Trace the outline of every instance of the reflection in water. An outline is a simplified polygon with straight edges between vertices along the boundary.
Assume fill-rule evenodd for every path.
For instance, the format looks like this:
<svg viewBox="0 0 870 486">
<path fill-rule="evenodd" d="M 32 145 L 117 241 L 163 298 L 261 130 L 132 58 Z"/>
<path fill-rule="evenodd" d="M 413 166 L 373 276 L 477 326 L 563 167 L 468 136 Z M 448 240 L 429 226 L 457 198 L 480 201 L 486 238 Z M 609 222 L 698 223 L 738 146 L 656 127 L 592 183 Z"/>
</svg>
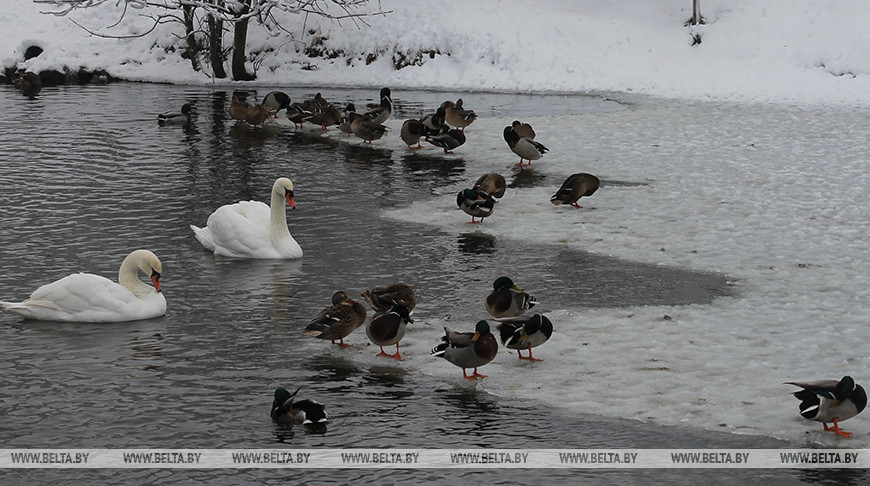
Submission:
<svg viewBox="0 0 870 486">
<path fill-rule="evenodd" d="M 490 234 L 484 233 L 478 231 L 473 233 L 464 233 L 459 235 L 458 240 L 460 252 L 468 254 L 490 254 L 496 252 L 496 237 Z"/>
<path fill-rule="evenodd" d="M 820 469 L 808 469 L 800 470 L 800 479 L 808 484 L 819 485 L 844 486 L 855 486 L 866 485 L 868 480 L 868 473 L 866 469 L 856 469 L 852 468 L 848 469 Z"/>
<path fill-rule="evenodd" d="M 402 155 L 402 161 L 405 171 L 413 175 L 425 175 L 431 177 L 452 177 L 463 172 L 466 167 L 466 162 L 464 158 L 460 157 L 438 157 L 412 152 Z"/>
<path fill-rule="evenodd" d="M 515 168 L 514 171 L 513 177 L 508 184 L 508 187 L 513 188 L 525 188 L 539 186 L 546 180 L 545 174 L 540 170 L 535 170 L 532 168 Z"/>
</svg>

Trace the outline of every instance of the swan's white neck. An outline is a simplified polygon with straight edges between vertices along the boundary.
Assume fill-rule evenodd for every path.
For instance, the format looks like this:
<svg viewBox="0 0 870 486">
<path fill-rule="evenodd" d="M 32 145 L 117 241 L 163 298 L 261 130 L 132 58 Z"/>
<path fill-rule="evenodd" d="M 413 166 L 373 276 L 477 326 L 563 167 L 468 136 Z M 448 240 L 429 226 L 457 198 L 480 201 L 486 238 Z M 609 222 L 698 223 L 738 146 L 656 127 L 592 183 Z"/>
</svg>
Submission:
<svg viewBox="0 0 870 486">
<path fill-rule="evenodd" d="M 139 298 L 143 298 L 152 293 L 156 292 L 156 289 L 140 280 L 138 274 L 140 261 L 136 259 L 128 257 L 123 261 L 119 270 L 118 279 L 119 284 L 128 289 Z"/>
<path fill-rule="evenodd" d="M 286 216 L 285 197 L 277 191 L 273 190 L 271 194 L 270 211 L 270 238 L 273 244 L 282 239 L 290 237 L 290 233 L 287 225 Z"/>
</svg>

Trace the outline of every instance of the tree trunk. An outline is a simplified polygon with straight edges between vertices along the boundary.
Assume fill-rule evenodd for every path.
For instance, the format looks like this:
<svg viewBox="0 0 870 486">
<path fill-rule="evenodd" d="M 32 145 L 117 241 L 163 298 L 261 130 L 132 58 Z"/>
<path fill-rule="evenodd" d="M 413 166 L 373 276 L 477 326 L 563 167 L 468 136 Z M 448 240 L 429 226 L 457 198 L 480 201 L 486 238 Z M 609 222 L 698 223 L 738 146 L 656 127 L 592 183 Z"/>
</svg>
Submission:
<svg viewBox="0 0 870 486">
<path fill-rule="evenodd" d="M 199 54 L 199 47 L 194 34 L 194 11 L 195 7 L 187 5 L 183 7 L 185 32 L 186 34 L 186 42 L 187 46 L 183 56 L 184 57 L 190 60 L 192 67 L 195 71 L 200 71 L 201 68 L 198 56 Z"/>
<path fill-rule="evenodd" d="M 233 79 L 239 81 L 248 81 L 256 79 L 256 76 L 247 72 L 245 65 L 246 55 L 246 44 L 248 19 L 244 19 L 234 23 L 234 38 L 233 43 L 232 66 Z"/>
<path fill-rule="evenodd" d="M 214 77 L 220 79 L 226 78 L 227 75 L 223 65 L 222 38 L 223 30 L 223 21 L 210 14 L 208 18 L 209 32 L 209 47 L 210 61 Z"/>
</svg>

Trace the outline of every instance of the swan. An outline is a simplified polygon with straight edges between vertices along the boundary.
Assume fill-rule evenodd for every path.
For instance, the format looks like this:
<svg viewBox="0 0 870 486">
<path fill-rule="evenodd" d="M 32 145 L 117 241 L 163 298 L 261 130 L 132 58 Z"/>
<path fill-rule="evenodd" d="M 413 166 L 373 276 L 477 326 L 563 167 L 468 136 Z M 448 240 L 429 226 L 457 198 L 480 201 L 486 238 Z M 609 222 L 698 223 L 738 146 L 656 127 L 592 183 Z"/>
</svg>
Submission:
<svg viewBox="0 0 870 486">
<path fill-rule="evenodd" d="M 155 254 L 147 250 L 135 250 L 123 260 L 118 275 L 118 284 L 103 276 L 86 273 L 72 274 L 36 289 L 29 298 L 21 302 L 0 302 L 1 307 L 30 319 L 73 322 L 118 322 L 153 318 L 164 315 L 166 311 L 166 301 L 161 291 L 159 281 L 162 270 L 162 264 Z M 142 282 L 138 276 L 139 269 L 152 279 L 153 287 Z"/>
<path fill-rule="evenodd" d="M 271 207 L 259 201 L 244 201 L 219 207 L 208 218 L 206 228 L 190 225 L 198 241 L 208 250 L 218 255 L 238 258 L 261 259 L 293 259 L 302 257 L 303 253 L 301 248 L 291 235 L 287 226 L 284 199 L 288 203 L 291 209 L 295 208 L 293 184 L 290 179 L 281 177 L 274 182 L 271 193 Z"/>
</svg>

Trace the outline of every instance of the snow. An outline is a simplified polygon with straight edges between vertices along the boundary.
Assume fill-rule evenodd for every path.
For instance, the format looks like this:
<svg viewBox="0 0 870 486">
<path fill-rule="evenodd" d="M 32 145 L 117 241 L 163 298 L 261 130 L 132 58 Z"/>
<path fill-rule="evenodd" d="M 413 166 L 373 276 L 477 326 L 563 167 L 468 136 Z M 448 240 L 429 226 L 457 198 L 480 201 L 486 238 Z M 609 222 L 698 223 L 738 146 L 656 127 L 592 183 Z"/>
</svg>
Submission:
<svg viewBox="0 0 870 486">
<path fill-rule="evenodd" d="M 799 418 L 788 380 L 837 379 L 849 373 L 866 386 L 870 339 L 864 331 L 870 314 L 867 244 L 870 209 L 863 144 L 870 136 L 863 111 L 870 102 L 870 11 L 862 0 L 701 1 L 705 25 L 684 27 L 691 13 L 690 0 L 582 2 L 540 1 L 531 9 L 528 3 L 444 0 L 435 4 L 382 0 L 380 6 L 391 14 L 368 17 L 364 26 L 290 15 L 283 25 L 299 36 L 303 26 L 326 38 L 321 47 L 346 54 L 336 59 L 308 58 L 288 34 L 269 37 L 252 25 L 248 47 L 275 46 L 276 52 L 260 55 L 255 85 L 384 86 L 464 92 L 478 90 L 542 93 L 616 93 L 634 103 L 629 109 L 591 115 L 558 115 L 528 119 L 551 152 L 532 164 L 553 173 L 589 172 L 606 179 L 643 182 L 636 186 L 604 186 L 578 210 L 549 204 L 552 187 L 513 189 L 478 230 L 494 235 L 558 245 L 649 263 L 720 272 L 730 276 L 739 294 L 705 305 L 603 309 L 561 308 L 548 302 L 557 333 L 535 353 L 544 363 L 525 363 L 504 352 L 482 371 L 490 376 L 477 386 L 496 394 L 521 399 L 534 399 L 593 414 L 783 438 L 794 442 L 867 448 L 870 441 L 862 415 L 843 425 L 858 434 L 847 444 L 831 433 L 804 434 L 822 427 Z M 40 6 L 17 1 L 1 12 L 0 61 L 37 70 L 81 65 L 132 80 L 197 84 L 239 84 L 191 71 L 189 63 L 164 48 L 180 45 L 178 24 L 163 24 L 148 38 L 108 39 L 90 36 L 65 18 L 38 14 Z M 470 128 L 464 154 L 481 171 L 504 171 L 505 160 L 490 155 L 506 151 L 499 134 L 509 118 L 481 118 Z M 392 218 L 426 223 L 459 233 L 469 230 L 455 209 L 455 187 L 434 198 L 386 214 Z M 117 21 L 117 10 L 105 7 L 72 13 L 77 22 L 101 30 Z M 459 370 L 438 360 L 402 364 L 429 374 L 455 380 Z M 423 50 L 442 53 L 397 71 L 393 65 L 395 55 Z M 146 31 L 150 22 L 132 15 L 107 32 L 119 35 Z M 35 42 L 47 52 L 24 63 L 23 50 Z M 693 34 L 701 34 L 702 44 L 691 46 Z M 379 57 L 366 65 L 368 52 Z M 395 132 L 400 121 L 389 120 Z"/>
</svg>

